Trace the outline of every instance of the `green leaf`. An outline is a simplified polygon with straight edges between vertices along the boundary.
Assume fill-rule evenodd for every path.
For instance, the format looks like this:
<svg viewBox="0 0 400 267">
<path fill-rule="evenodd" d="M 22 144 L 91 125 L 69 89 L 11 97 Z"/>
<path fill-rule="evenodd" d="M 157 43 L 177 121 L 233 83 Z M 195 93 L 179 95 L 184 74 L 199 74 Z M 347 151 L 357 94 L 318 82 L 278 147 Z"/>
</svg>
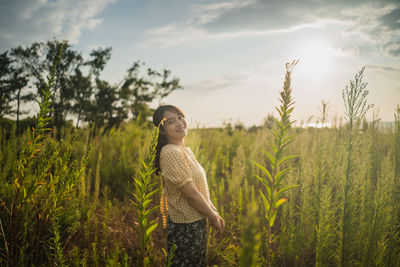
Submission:
<svg viewBox="0 0 400 267">
<path fill-rule="evenodd" d="M 266 180 L 257 175 L 255 175 L 256 178 L 266 186 L 268 186 L 268 184 Z"/>
<path fill-rule="evenodd" d="M 272 211 L 272 215 L 270 219 L 269 217 L 269 226 L 272 227 L 273 227 L 275 219 L 276 219 L 277 211 L 275 210 L 270 210 Z"/>
<path fill-rule="evenodd" d="M 288 141 L 291 142 L 293 141 L 296 135 L 294 134 L 288 136 L 284 138 L 283 138 L 282 142 L 284 143 Z"/>
<path fill-rule="evenodd" d="M 149 198 L 153 195 L 159 191 L 159 188 L 147 194 L 148 199 Z"/>
<path fill-rule="evenodd" d="M 133 200 L 130 200 L 137 209 L 139 209 L 139 207 L 137 203 Z"/>
<path fill-rule="evenodd" d="M 287 198 L 282 198 L 276 202 L 275 203 L 274 205 L 276 208 L 283 204 L 283 203 L 287 201 Z"/>
<path fill-rule="evenodd" d="M 289 141 L 285 141 L 287 142 L 282 142 L 280 147 L 283 151 L 291 142 Z"/>
<path fill-rule="evenodd" d="M 152 225 L 146 230 L 146 236 L 148 236 L 155 230 L 158 225 L 157 223 Z"/>
<path fill-rule="evenodd" d="M 292 155 L 285 157 L 278 162 L 278 167 L 285 163 L 286 161 L 299 157 L 296 155 Z"/>
<path fill-rule="evenodd" d="M 264 202 L 265 211 L 266 215 L 267 215 L 270 209 L 270 207 L 269 203 L 267 199 L 261 190 L 259 190 L 259 192 Z"/>
<path fill-rule="evenodd" d="M 287 168 L 287 169 L 282 170 L 278 173 L 276 174 L 275 179 L 275 183 L 278 184 L 279 184 L 282 179 L 283 177 L 284 179 L 284 174 L 285 174 L 291 170 L 291 168 Z"/>
<path fill-rule="evenodd" d="M 291 185 L 280 189 L 277 193 L 274 199 L 278 199 L 283 193 L 292 188 L 297 187 L 299 186 L 297 185 Z"/>
<path fill-rule="evenodd" d="M 165 249 L 163 248 L 161 248 L 162 251 L 165 257 L 167 257 L 167 253 Z"/>
<path fill-rule="evenodd" d="M 149 266 L 150 261 L 149 257 L 145 257 L 143 260 L 143 266 L 145 267 Z"/>
<path fill-rule="evenodd" d="M 279 108 L 278 110 L 278 107 L 275 107 L 275 108 L 278 112 L 280 117 L 282 117 L 282 112 Z"/>
<path fill-rule="evenodd" d="M 157 222 L 158 220 L 158 218 L 154 219 L 148 224 L 153 224 Z"/>
<path fill-rule="evenodd" d="M 142 184 L 139 178 L 133 177 L 134 181 L 138 186 L 142 186 Z"/>
<path fill-rule="evenodd" d="M 137 201 L 138 199 L 139 201 L 139 198 L 135 193 L 131 192 L 131 193 Z"/>
<path fill-rule="evenodd" d="M 148 176 L 150 176 L 157 170 L 155 169 L 151 170 L 148 174 Z"/>
<path fill-rule="evenodd" d="M 254 164 L 262 170 L 267 176 L 271 182 L 273 182 L 272 179 L 270 172 L 264 167 L 261 165 L 253 161 L 252 163 Z"/>
<path fill-rule="evenodd" d="M 155 206 L 149 210 L 145 211 L 144 214 L 146 216 L 150 214 L 155 210 L 159 208 L 159 205 Z"/>
<path fill-rule="evenodd" d="M 255 175 L 257 179 L 259 179 L 264 185 L 264 186 L 266 189 L 268 193 L 268 197 L 271 198 L 271 191 L 270 186 L 266 180 L 262 178 L 257 175 Z"/>
<path fill-rule="evenodd" d="M 149 205 L 152 200 L 150 199 L 146 199 L 142 204 L 142 206 L 145 210 L 148 205 L 148 203 Z"/>
<path fill-rule="evenodd" d="M 147 167 L 146 162 L 142 160 L 142 164 L 145 170 Z"/>
<path fill-rule="evenodd" d="M 275 159 L 269 152 L 265 151 L 260 151 L 265 155 L 266 155 L 272 165 L 275 165 Z"/>
<path fill-rule="evenodd" d="M 274 128 L 271 132 L 271 133 L 274 138 L 274 139 L 278 139 L 280 135 L 279 131 L 278 131 L 275 129 Z"/>
</svg>

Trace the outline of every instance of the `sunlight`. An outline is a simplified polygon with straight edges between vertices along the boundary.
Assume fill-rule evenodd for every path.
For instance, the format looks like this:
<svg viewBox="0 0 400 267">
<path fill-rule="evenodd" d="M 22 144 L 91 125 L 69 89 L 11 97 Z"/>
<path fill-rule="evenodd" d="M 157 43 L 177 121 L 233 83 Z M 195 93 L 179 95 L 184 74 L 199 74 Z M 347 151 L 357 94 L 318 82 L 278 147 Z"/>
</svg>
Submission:
<svg viewBox="0 0 400 267">
<path fill-rule="evenodd" d="M 336 56 L 337 52 L 335 49 L 325 42 L 321 40 L 317 40 L 313 39 L 301 43 L 297 46 L 296 53 L 297 57 L 300 59 L 300 63 L 298 65 L 298 71 L 308 78 L 315 80 L 320 80 L 324 78 L 332 71 L 333 63 L 333 57 Z"/>
</svg>

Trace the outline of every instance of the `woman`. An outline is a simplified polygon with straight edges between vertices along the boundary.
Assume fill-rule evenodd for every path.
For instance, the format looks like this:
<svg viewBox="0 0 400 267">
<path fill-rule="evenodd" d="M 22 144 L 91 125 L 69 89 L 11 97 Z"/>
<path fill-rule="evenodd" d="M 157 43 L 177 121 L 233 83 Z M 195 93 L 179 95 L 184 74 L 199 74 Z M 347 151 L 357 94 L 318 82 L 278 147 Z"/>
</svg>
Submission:
<svg viewBox="0 0 400 267">
<path fill-rule="evenodd" d="M 224 220 L 218 215 L 217 211 L 211 201 L 205 173 L 201 165 L 198 163 L 189 147 L 184 147 L 184 138 L 187 133 L 187 126 L 184 114 L 177 107 L 170 105 L 162 105 L 155 110 L 153 117 L 153 123 L 157 128 L 159 125 L 159 132 L 155 167 L 158 173 L 161 171 L 163 186 L 163 192 L 161 198 L 161 211 L 163 216 L 164 228 L 166 220 L 166 227 L 168 255 L 170 255 L 173 244 L 177 245 L 173 259 L 173 266 L 206 266 L 207 240 L 207 233 L 206 220 L 208 218 L 213 226 L 222 234 L 225 224 Z"/>
</svg>

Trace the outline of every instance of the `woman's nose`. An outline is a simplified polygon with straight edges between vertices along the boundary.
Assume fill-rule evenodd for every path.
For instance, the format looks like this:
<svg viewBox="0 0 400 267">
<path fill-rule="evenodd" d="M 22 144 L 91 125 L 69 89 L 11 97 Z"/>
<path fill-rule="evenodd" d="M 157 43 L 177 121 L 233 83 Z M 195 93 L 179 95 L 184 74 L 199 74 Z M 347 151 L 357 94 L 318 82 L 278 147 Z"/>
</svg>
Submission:
<svg viewBox="0 0 400 267">
<path fill-rule="evenodd" d="M 177 120 L 178 124 L 177 125 L 178 127 L 181 126 L 185 127 L 186 126 L 186 122 L 183 120 Z"/>
</svg>

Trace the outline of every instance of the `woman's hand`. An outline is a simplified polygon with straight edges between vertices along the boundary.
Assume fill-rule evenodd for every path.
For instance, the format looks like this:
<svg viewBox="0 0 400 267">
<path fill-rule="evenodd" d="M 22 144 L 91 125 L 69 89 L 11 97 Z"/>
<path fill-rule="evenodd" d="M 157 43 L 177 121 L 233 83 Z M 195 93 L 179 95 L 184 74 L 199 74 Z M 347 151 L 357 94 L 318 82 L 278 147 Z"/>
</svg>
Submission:
<svg viewBox="0 0 400 267">
<path fill-rule="evenodd" d="M 181 187 L 181 190 L 183 195 L 190 205 L 191 205 L 197 210 L 209 218 L 213 226 L 221 233 L 223 232 L 225 226 L 225 222 L 216 211 L 214 211 L 204 197 L 197 189 L 192 180 Z"/>
<path fill-rule="evenodd" d="M 225 223 L 225 222 L 221 216 L 216 212 L 214 212 L 213 216 L 210 217 L 210 220 L 213 226 L 221 233 L 224 231 Z"/>
</svg>

